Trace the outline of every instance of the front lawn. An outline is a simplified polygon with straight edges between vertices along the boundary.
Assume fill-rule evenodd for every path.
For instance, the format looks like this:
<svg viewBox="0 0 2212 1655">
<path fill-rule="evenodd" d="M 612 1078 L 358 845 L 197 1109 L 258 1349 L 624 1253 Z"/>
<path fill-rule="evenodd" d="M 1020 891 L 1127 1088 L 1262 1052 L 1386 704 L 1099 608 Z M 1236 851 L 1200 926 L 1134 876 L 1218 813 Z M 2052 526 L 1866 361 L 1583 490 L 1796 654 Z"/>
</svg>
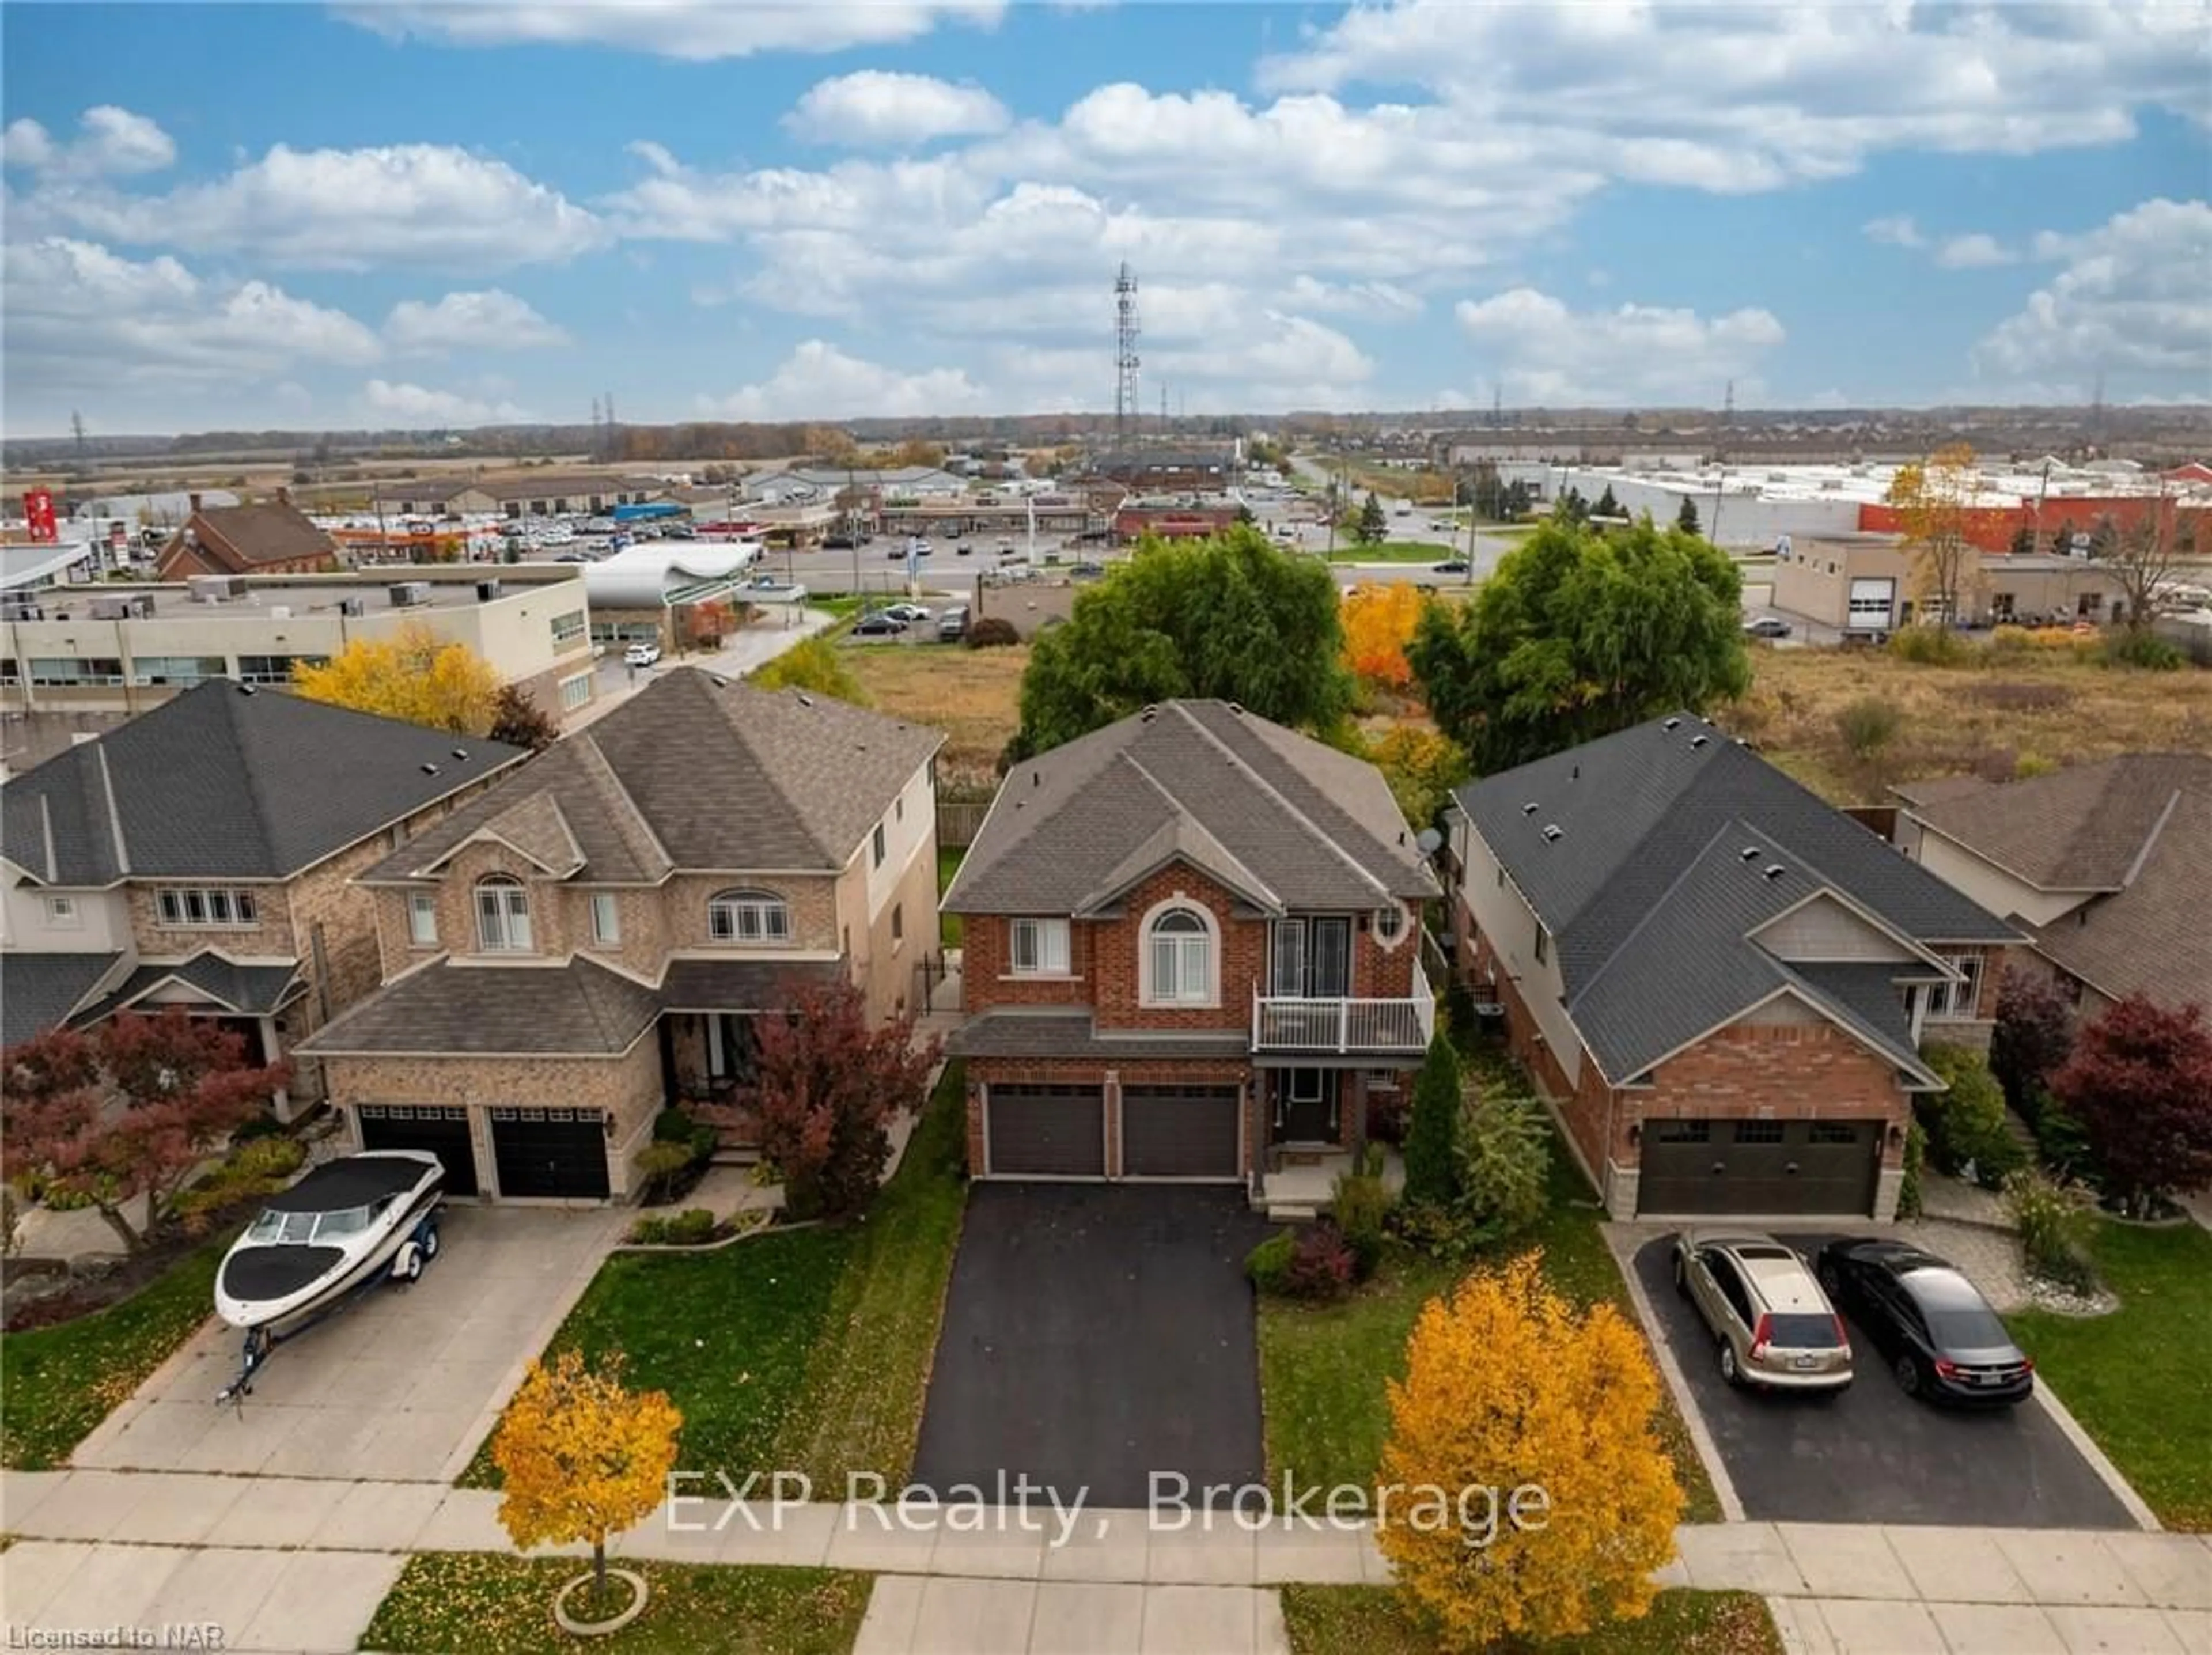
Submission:
<svg viewBox="0 0 2212 1655">
<path fill-rule="evenodd" d="M 15 1469 L 44 1469 L 64 1463 L 75 1448 L 211 1316 L 215 1275 L 233 1236 L 228 1232 L 179 1258 L 166 1273 L 131 1298 L 100 1311 L 53 1327 L 0 1336 L 0 1395 L 5 1397 L 4 1415 L 0 1416 L 0 1464 Z"/>
<path fill-rule="evenodd" d="M 2212 1235 L 2194 1224 L 2150 1229 L 2107 1222 L 2100 1225 L 2094 1243 L 2096 1262 L 2123 1306 L 2109 1316 L 2081 1319 L 2033 1311 L 2008 1318 L 2015 1337 L 2064 1403 L 2169 1530 L 2212 1533 Z"/>
<path fill-rule="evenodd" d="M 1519 1646 L 1531 1655 L 1783 1655 L 1784 1646 L 1765 1602 L 1753 1592 L 1662 1591 L 1644 1620 L 1615 1622 L 1578 1636 L 1531 1641 Z M 1432 1655 L 1434 1640 L 1390 1587 L 1291 1585 L 1282 1589 L 1282 1601 L 1292 1655 Z"/>
<path fill-rule="evenodd" d="M 1276 1482 L 1289 1470 L 1304 1484 L 1327 1487 L 1372 1484 L 1390 1424 L 1385 1383 L 1402 1376 L 1406 1342 L 1424 1305 L 1455 1283 L 1457 1272 L 1431 1258 L 1393 1248 L 1373 1280 L 1339 1304 L 1317 1307 L 1273 1297 L 1260 1300 L 1258 1339 L 1269 1476 Z M 1554 1140 L 1549 1209 L 1536 1230 L 1499 1250 L 1499 1259 L 1536 1247 L 1543 1249 L 1545 1274 L 1556 1288 L 1579 1305 L 1611 1302 L 1632 1325 L 1640 1327 L 1620 1270 L 1598 1226 L 1603 1215 L 1564 1147 Z M 1717 1494 L 1664 1383 L 1655 1427 L 1686 1495 L 1685 1522 L 1719 1521 Z M 1467 1053 L 1468 1072 L 1490 1084 L 1525 1089 L 1516 1071 L 1489 1047 Z"/>
<path fill-rule="evenodd" d="M 852 1248 L 805 1369 L 804 1384 L 776 1441 L 776 1465 L 811 1476 L 819 1497 L 843 1499 L 852 1473 L 877 1472 L 895 1489 L 911 1470 L 929 1373 L 965 1208 L 965 1096 L 963 1065 L 949 1062 L 895 1176 L 852 1229 Z"/>
<path fill-rule="evenodd" d="M 896 1484 L 908 1470 L 963 1202 L 964 1100 L 958 1065 L 950 1065 L 897 1173 L 861 1217 L 843 1224 L 777 1231 L 698 1255 L 619 1253 L 606 1261 L 550 1348 L 579 1347 L 590 1360 L 613 1349 L 626 1353 L 631 1386 L 665 1390 L 683 1416 L 680 1465 L 741 1483 L 748 1472 L 798 1469 L 815 1475 L 821 1498 L 842 1499 L 848 1471 L 879 1470 Z M 462 1480 L 465 1486 L 497 1487 L 489 1438 Z"/>
<path fill-rule="evenodd" d="M 1364 545 L 1340 545 L 1332 556 L 1331 562 L 1358 563 L 1432 563 L 1465 556 L 1464 546 L 1449 546 L 1428 541 L 1395 542 L 1388 540 Z"/>
<path fill-rule="evenodd" d="M 844 1655 L 853 1648 L 867 1604 L 872 1577 L 849 1572 L 793 1567 L 734 1567 L 628 1562 L 650 1583 L 650 1601 L 638 1621 L 591 1646 L 606 1655 L 686 1655 L 709 1649 L 732 1655 Z M 553 1655 L 580 1647 L 552 1619 L 551 1603 L 562 1586 L 590 1567 L 587 1562 L 560 1558 L 529 1559 L 499 1554 L 431 1553 L 411 1557 L 362 1637 L 364 1648 L 404 1650 L 421 1655 Z"/>
</svg>

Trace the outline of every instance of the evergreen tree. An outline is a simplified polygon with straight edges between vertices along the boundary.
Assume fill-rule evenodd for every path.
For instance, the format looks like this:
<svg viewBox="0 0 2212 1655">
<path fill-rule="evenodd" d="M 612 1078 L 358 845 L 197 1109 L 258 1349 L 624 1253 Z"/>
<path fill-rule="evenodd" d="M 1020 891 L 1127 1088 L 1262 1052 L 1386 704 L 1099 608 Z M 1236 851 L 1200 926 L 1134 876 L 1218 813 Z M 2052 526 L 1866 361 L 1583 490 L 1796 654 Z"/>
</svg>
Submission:
<svg viewBox="0 0 2212 1655">
<path fill-rule="evenodd" d="M 1701 525 L 1698 513 L 1693 499 L 1685 495 L 1676 520 L 1676 526 L 1684 532 L 1692 534 L 1701 534 Z"/>
<path fill-rule="evenodd" d="M 1376 494 L 1370 490 L 1361 508 L 1354 527 L 1355 538 L 1363 544 L 1373 544 L 1382 542 L 1388 535 L 1387 516 Z"/>
<path fill-rule="evenodd" d="M 1592 515 L 1608 519 L 1620 517 L 1626 514 L 1618 502 L 1611 486 L 1607 484 L 1592 511 Z"/>
<path fill-rule="evenodd" d="M 1450 1205 L 1459 1195 L 1458 1135 L 1463 1098 L 1459 1059 L 1445 1033 L 1440 1029 L 1432 1037 L 1415 1086 L 1413 1111 L 1403 1149 L 1406 1174 L 1403 1198 L 1408 1204 Z"/>
</svg>

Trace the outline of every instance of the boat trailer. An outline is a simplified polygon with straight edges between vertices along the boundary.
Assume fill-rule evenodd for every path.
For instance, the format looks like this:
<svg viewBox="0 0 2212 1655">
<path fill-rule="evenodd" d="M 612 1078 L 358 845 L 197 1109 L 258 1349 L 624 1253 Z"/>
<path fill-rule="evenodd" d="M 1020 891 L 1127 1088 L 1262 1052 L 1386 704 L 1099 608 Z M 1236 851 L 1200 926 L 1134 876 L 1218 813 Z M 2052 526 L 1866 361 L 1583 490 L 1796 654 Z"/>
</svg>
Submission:
<svg viewBox="0 0 2212 1655">
<path fill-rule="evenodd" d="M 386 1263 L 298 1323 L 281 1333 L 266 1325 L 246 1330 L 239 1375 L 216 1395 L 216 1404 L 242 1406 L 244 1397 L 252 1393 L 254 1376 L 278 1346 L 288 1344 L 389 1283 L 406 1287 L 417 1281 L 440 1250 L 438 1223 L 441 1202 L 426 1210 Z"/>
</svg>

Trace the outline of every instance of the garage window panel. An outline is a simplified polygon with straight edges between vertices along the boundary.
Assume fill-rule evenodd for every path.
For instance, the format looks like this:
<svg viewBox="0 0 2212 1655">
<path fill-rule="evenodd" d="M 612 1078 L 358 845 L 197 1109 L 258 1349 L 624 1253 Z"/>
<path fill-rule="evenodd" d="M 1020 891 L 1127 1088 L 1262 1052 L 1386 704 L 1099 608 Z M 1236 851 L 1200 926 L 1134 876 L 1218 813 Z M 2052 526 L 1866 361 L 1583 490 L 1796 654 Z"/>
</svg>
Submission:
<svg viewBox="0 0 2212 1655">
<path fill-rule="evenodd" d="M 1734 1123 L 1734 1142 L 1741 1145 L 1772 1145 L 1783 1142 L 1784 1136 L 1784 1123 L 1777 1121 L 1743 1121 Z"/>
</svg>

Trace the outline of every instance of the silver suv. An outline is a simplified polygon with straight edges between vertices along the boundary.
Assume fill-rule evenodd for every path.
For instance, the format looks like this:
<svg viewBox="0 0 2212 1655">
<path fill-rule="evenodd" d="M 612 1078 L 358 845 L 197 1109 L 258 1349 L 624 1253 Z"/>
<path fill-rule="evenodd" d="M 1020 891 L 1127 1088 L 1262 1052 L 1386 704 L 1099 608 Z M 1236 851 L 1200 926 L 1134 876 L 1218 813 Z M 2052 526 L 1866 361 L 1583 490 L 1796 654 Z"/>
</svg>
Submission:
<svg viewBox="0 0 2212 1655">
<path fill-rule="evenodd" d="M 1678 1233 L 1673 1246 L 1673 1275 L 1677 1289 L 1691 1300 L 1717 1341 L 1720 1374 L 1729 1384 L 1795 1390 L 1837 1390 L 1850 1384 L 1851 1352 L 1844 1324 L 1800 1254 L 1771 1236 L 1745 1232 L 1706 1232 L 1692 1229 Z"/>
</svg>

